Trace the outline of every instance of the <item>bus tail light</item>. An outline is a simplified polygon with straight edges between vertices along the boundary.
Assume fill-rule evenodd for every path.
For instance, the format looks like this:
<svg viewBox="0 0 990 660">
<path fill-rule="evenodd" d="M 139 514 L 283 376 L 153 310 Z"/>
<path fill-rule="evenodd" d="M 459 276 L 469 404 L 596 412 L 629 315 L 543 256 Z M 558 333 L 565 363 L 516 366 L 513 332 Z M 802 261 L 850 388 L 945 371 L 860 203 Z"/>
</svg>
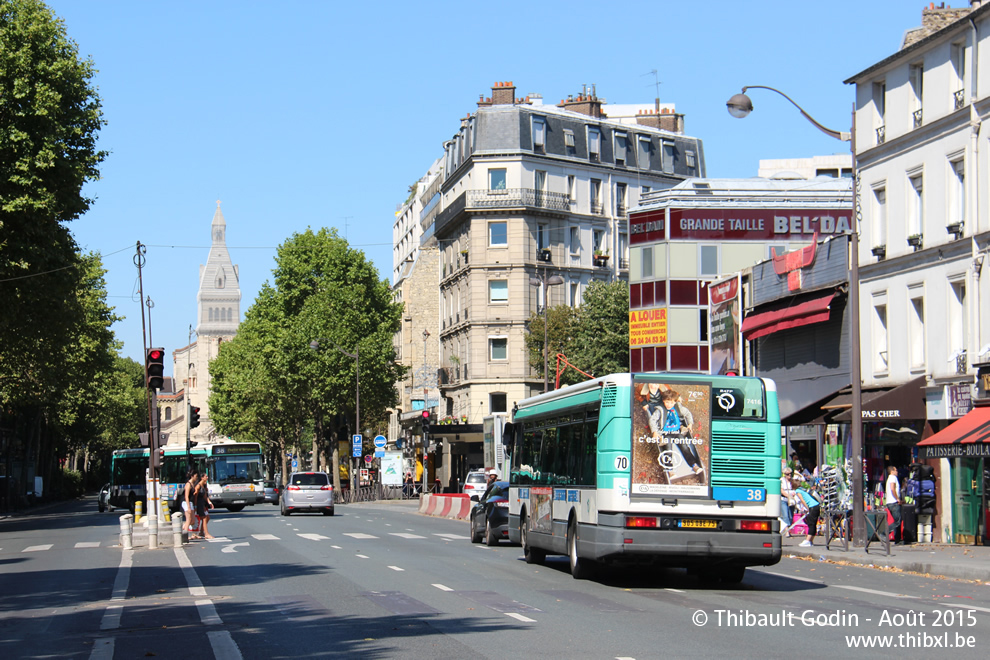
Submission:
<svg viewBox="0 0 990 660">
<path fill-rule="evenodd" d="M 626 516 L 626 528 L 657 528 L 657 517 Z"/>
<path fill-rule="evenodd" d="M 741 531 L 752 531 L 763 532 L 770 531 L 770 522 L 765 520 L 743 520 L 739 522 Z"/>
</svg>

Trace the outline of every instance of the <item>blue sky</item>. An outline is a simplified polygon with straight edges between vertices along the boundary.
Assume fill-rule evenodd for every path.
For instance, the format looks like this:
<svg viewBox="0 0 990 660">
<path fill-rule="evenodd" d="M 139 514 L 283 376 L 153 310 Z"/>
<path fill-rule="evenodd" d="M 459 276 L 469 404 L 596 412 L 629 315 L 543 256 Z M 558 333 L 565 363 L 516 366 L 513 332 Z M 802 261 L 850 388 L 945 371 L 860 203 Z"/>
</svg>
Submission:
<svg viewBox="0 0 990 660">
<path fill-rule="evenodd" d="M 83 249 L 103 253 L 110 302 L 126 319 L 114 327 L 125 355 L 142 362 L 141 315 L 133 255 L 137 240 L 148 246 L 143 290 L 152 300 L 153 343 L 171 351 L 188 343 L 190 325 L 195 326 L 199 268 L 207 260 L 215 201 L 221 199 L 232 260 L 239 266 L 243 316 L 274 267 L 275 248 L 295 232 L 333 225 L 376 264 L 383 278 L 390 278 L 392 225 L 395 211 L 476 102 L 497 81 L 514 81 L 518 96 L 539 92 L 551 104 L 594 83 L 600 96 L 614 103 L 652 103 L 657 94 L 652 70 L 660 80 L 660 99 L 685 114 L 686 133 L 703 139 L 708 177 L 755 177 L 759 160 L 846 152 L 847 146 L 818 133 L 787 101 L 770 92 L 753 90 L 754 113 L 744 121 L 729 117 L 724 103 L 745 84 L 782 88 L 822 124 L 841 131 L 850 128 L 853 88 L 841 82 L 898 50 L 904 31 L 920 25 L 923 3 L 909 0 L 757 1 L 548 2 L 526 3 L 253 1 L 161 2 L 49 0 L 83 55 L 93 58 L 107 126 L 100 133 L 100 147 L 110 152 L 99 181 L 87 187 L 95 205 L 70 227 Z"/>
</svg>

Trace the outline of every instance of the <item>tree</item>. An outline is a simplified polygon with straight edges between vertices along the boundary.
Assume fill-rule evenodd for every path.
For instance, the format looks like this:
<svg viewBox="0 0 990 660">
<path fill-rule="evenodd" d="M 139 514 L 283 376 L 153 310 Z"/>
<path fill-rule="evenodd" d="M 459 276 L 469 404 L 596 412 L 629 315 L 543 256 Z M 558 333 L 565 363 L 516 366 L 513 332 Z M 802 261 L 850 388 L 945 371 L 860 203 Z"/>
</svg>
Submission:
<svg viewBox="0 0 990 660">
<path fill-rule="evenodd" d="M 533 312 L 528 322 L 529 331 L 525 339 L 531 368 L 541 377 L 543 376 L 544 360 L 544 323 L 546 322 L 547 343 L 549 347 L 547 361 L 551 388 L 555 380 L 556 354 L 561 353 L 570 356 L 570 348 L 578 319 L 578 310 L 567 305 L 561 305 L 553 307 L 548 307 L 546 316 Z"/>
<path fill-rule="evenodd" d="M 629 372 L 629 306 L 628 283 L 621 281 L 612 282 L 592 281 L 585 290 L 568 355 L 569 360 L 584 371 L 600 376 L 612 373 Z M 579 374 L 576 383 L 585 378 Z"/>
</svg>

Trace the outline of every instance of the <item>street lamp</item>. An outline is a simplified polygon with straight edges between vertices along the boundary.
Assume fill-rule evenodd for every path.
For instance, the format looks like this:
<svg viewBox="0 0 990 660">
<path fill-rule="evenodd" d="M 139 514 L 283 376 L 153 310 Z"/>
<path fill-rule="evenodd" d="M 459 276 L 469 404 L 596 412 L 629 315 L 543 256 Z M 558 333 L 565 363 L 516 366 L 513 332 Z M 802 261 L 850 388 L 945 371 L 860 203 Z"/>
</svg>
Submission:
<svg viewBox="0 0 990 660">
<path fill-rule="evenodd" d="M 781 95 L 797 108 L 805 118 L 826 135 L 850 143 L 852 180 L 852 209 L 850 230 L 849 289 L 850 325 L 850 369 L 852 405 L 851 410 L 852 424 L 851 435 L 853 471 L 853 537 L 855 545 L 863 545 L 866 537 L 862 474 L 863 464 L 861 365 L 860 358 L 859 270 L 858 266 L 859 252 L 857 181 L 856 156 L 854 139 L 855 129 L 855 106 L 852 113 L 852 128 L 850 132 L 835 131 L 820 124 L 792 99 L 780 90 L 766 86 L 748 86 L 742 88 L 741 93 L 732 96 L 727 103 L 728 112 L 735 118 L 745 118 L 753 109 L 752 102 L 745 92 L 749 89 L 766 89 Z"/>
<path fill-rule="evenodd" d="M 552 262 L 549 248 L 545 248 L 540 251 L 539 260 L 544 264 L 542 277 L 539 273 L 539 269 L 537 269 L 537 275 L 530 277 L 529 281 L 532 286 L 542 286 L 543 298 L 544 340 L 543 346 L 544 370 L 544 392 L 549 392 L 548 367 L 548 290 L 549 286 L 556 286 L 564 283 L 564 279 L 559 275 L 548 276 L 548 265 Z"/>
<path fill-rule="evenodd" d="M 356 381 L 356 391 L 355 430 L 355 434 L 360 434 L 360 401 L 359 396 L 360 392 L 359 377 L 359 346 L 356 346 L 354 353 L 349 353 L 330 340 L 321 338 L 313 341 L 308 346 L 313 350 L 318 352 L 321 348 L 320 342 L 324 342 L 328 343 L 345 356 L 355 359 Z M 358 483 L 357 478 L 357 462 L 352 455 L 352 467 L 350 480 L 352 497 L 355 495 L 355 484 Z"/>
</svg>

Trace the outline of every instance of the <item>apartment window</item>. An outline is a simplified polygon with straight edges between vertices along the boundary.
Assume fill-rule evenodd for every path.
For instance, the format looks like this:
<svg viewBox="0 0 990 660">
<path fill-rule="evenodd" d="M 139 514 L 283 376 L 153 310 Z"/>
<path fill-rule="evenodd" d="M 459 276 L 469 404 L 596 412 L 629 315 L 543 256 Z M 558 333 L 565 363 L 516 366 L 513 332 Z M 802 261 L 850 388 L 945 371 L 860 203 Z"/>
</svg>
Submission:
<svg viewBox="0 0 990 660">
<path fill-rule="evenodd" d="M 545 202 L 545 194 L 547 186 L 547 172 L 545 171 L 535 170 L 534 175 L 535 201 L 537 207 L 543 207 Z"/>
<path fill-rule="evenodd" d="M 702 245 L 700 248 L 700 263 L 701 267 L 700 274 L 703 276 L 716 276 L 719 274 L 718 257 L 718 245 Z"/>
<path fill-rule="evenodd" d="M 504 361 L 508 359 L 507 351 L 508 337 L 489 337 L 489 355 L 491 361 Z"/>
<path fill-rule="evenodd" d="M 489 303 L 508 303 L 508 280 L 489 280 Z"/>
<path fill-rule="evenodd" d="M 650 138 L 641 136 L 638 139 L 638 168 L 646 170 L 650 169 L 652 149 L 652 143 Z"/>
<path fill-rule="evenodd" d="M 615 212 L 617 217 L 625 217 L 627 212 L 627 183 L 616 183 L 616 198 L 615 200 L 616 208 Z"/>
<path fill-rule="evenodd" d="M 170 421 L 172 417 L 172 411 L 171 407 L 165 407 L 165 421 Z"/>
<path fill-rule="evenodd" d="M 597 253 L 603 254 L 607 252 L 607 247 L 605 244 L 605 230 L 595 229 L 593 232 L 593 244 L 592 249 Z"/>
<path fill-rule="evenodd" d="M 489 223 L 488 227 L 489 231 L 489 246 L 507 246 L 507 223 L 504 221 L 495 221 Z"/>
<path fill-rule="evenodd" d="M 909 318 L 908 339 L 909 344 L 908 349 L 910 367 L 915 370 L 925 367 L 925 330 L 924 307 L 924 298 L 920 293 L 910 297 L 908 314 Z"/>
<path fill-rule="evenodd" d="M 872 343 L 874 348 L 873 355 L 873 371 L 876 373 L 886 373 L 889 369 L 888 336 L 887 311 L 886 303 L 874 304 L 872 322 Z"/>
<path fill-rule="evenodd" d="M 767 259 L 772 259 L 775 255 L 779 257 L 784 254 L 787 250 L 787 246 L 782 244 L 775 245 L 767 245 Z"/>
<path fill-rule="evenodd" d="M 546 126 L 545 119 L 541 117 L 533 117 L 532 120 L 533 144 L 533 151 L 536 153 L 545 153 L 545 142 Z"/>
<path fill-rule="evenodd" d="M 887 242 L 887 215 L 886 192 L 885 186 L 874 189 L 874 247 L 886 246 Z"/>
<path fill-rule="evenodd" d="M 965 43 L 961 42 L 952 45 L 951 54 L 954 75 L 955 79 L 954 84 L 954 108 L 959 109 L 964 105 L 965 101 L 964 91 L 965 87 L 966 64 L 965 59 Z"/>
<path fill-rule="evenodd" d="M 696 166 L 696 161 L 695 152 L 692 150 L 686 150 L 685 155 L 686 165 L 689 171 L 694 169 Z"/>
<path fill-rule="evenodd" d="M 571 307 L 578 307 L 580 303 L 579 300 L 579 282 L 571 282 L 569 287 L 570 291 L 569 292 L 570 296 L 569 303 Z"/>
<path fill-rule="evenodd" d="M 507 397 L 506 393 L 490 393 L 490 413 L 507 413 Z"/>
<path fill-rule="evenodd" d="M 949 282 L 948 311 L 948 346 L 946 347 L 949 352 L 950 356 L 958 357 L 966 350 L 967 342 L 966 322 L 965 317 L 966 291 L 965 279 L 960 279 Z M 951 371 L 956 372 L 955 365 L 951 365 Z"/>
<path fill-rule="evenodd" d="M 623 132 L 617 132 L 614 134 L 615 148 L 615 164 L 618 166 L 625 166 L 627 158 L 628 144 L 627 134 Z"/>
<path fill-rule="evenodd" d="M 547 240 L 547 231 L 548 233 L 547 225 L 543 224 L 537 225 L 537 248 L 541 250 L 548 247 Z"/>
<path fill-rule="evenodd" d="M 569 201 L 576 201 L 576 175 L 567 175 L 567 193 Z"/>
<path fill-rule="evenodd" d="M 563 129 L 566 155 L 569 156 L 576 156 L 576 148 L 574 131 L 569 129 Z"/>
<path fill-rule="evenodd" d="M 924 224 L 924 206 L 923 183 L 923 174 L 909 177 L 908 204 L 908 211 L 909 215 L 908 224 L 908 236 L 922 235 Z"/>
<path fill-rule="evenodd" d="M 648 280 L 653 278 L 653 247 L 645 247 L 642 249 L 641 260 L 641 280 Z"/>
<path fill-rule="evenodd" d="M 949 183 L 947 194 L 949 207 L 947 216 L 948 220 L 947 225 L 953 225 L 958 223 L 961 228 L 965 220 L 965 162 L 961 159 L 950 162 Z"/>
<path fill-rule="evenodd" d="M 569 248 L 571 254 L 579 254 L 581 249 L 580 234 L 580 228 L 576 226 L 571 226 L 569 229 Z"/>
<path fill-rule="evenodd" d="M 489 190 L 506 190 L 506 169 L 502 168 L 498 168 L 496 169 L 489 169 Z"/>
<path fill-rule="evenodd" d="M 600 160 L 600 132 L 598 128 L 588 127 L 589 160 L 597 162 Z"/>
<path fill-rule="evenodd" d="M 601 214 L 603 211 L 602 196 L 601 198 L 602 181 L 597 179 L 590 179 L 590 198 L 591 214 Z"/>
<path fill-rule="evenodd" d="M 923 91 L 923 65 L 919 63 L 911 66 L 909 73 L 910 84 L 912 93 L 911 104 L 911 109 L 913 113 L 913 125 L 915 129 L 922 125 Z"/>
<path fill-rule="evenodd" d="M 876 144 L 883 144 L 885 141 L 885 102 L 886 86 L 885 81 L 873 83 L 873 101 L 875 112 L 875 116 L 874 120 L 876 135 Z"/>
<path fill-rule="evenodd" d="M 699 311 L 699 341 L 706 342 L 709 340 L 709 318 L 708 309 L 702 307 Z"/>
<path fill-rule="evenodd" d="M 662 172 L 669 174 L 674 172 L 675 145 L 669 142 L 664 142 L 662 146 Z"/>
</svg>

